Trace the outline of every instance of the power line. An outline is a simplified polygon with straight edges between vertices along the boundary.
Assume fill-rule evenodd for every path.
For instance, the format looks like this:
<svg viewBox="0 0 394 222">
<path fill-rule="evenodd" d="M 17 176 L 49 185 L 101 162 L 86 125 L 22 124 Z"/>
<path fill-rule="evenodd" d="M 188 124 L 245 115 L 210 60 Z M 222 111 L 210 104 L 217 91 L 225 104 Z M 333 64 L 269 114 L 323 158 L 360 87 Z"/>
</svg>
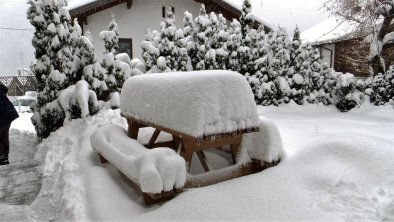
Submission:
<svg viewBox="0 0 394 222">
<path fill-rule="evenodd" d="M 0 29 L 5 30 L 10 30 L 25 31 L 36 31 L 34 29 L 30 29 L 20 28 L 14 28 L 4 27 L 0 27 Z"/>
</svg>

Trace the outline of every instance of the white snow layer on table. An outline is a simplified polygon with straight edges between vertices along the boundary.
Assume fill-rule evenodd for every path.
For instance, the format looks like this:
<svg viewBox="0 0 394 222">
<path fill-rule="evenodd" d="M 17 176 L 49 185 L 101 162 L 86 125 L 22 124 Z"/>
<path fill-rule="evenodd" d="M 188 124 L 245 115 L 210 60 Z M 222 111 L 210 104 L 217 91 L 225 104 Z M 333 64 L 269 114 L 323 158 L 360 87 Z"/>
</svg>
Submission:
<svg viewBox="0 0 394 222">
<path fill-rule="evenodd" d="M 91 139 L 92 147 L 123 173 L 135 182 L 140 185 L 143 192 L 150 193 L 160 193 L 163 191 L 169 191 L 175 188 L 183 188 L 186 181 L 186 164 L 183 158 L 177 154 L 170 148 L 163 148 L 147 149 L 135 140 L 128 137 L 127 133 L 122 127 L 112 124 L 100 128 L 92 135 Z"/>
<path fill-rule="evenodd" d="M 177 72 L 162 74 L 150 74 L 137 76 L 127 80 L 123 86 L 121 98 L 121 111 L 124 115 L 136 118 L 140 120 L 149 122 L 187 134 L 194 137 L 216 134 L 232 132 L 249 128 L 258 127 L 259 121 L 256 106 L 252 92 L 248 83 L 243 76 L 237 73 L 229 71 L 218 71 L 211 71 Z"/>
</svg>

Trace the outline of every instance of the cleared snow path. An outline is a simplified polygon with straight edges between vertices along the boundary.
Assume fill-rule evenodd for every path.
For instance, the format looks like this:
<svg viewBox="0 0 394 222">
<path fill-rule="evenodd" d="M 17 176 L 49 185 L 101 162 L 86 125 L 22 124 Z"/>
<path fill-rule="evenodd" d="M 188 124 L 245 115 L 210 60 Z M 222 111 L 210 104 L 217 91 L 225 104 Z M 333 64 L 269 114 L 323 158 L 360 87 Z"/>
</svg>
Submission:
<svg viewBox="0 0 394 222">
<path fill-rule="evenodd" d="M 20 117 L 12 123 L 9 136 L 10 140 L 10 146 L 9 161 L 13 166 L 22 164 L 26 162 L 31 162 L 34 157 L 36 150 L 36 136 L 33 125 L 30 120 L 32 114 L 28 113 L 19 113 Z M 16 205 L 3 203 L 2 204 L 0 200 L 0 215 L 1 221 L 31 221 L 29 209 L 29 206 L 25 205 Z M 23 183 L 21 184 L 22 192 L 26 192 L 26 188 L 31 190 L 34 189 L 39 189 L 41 185 L 36 185 L 37 181 L 34 181 L 34 184 L 29 184 L 25 183 L 25 187 L 23 189 Z M 35 172 L 29 172 L 21 174 L 24 178 L 19 178 L 23 180 L 35 178 Z M 7 179 L 12 178 L 10 177 L 0 173 L 0 182 L 4 181 L 11 182 Z M 23 201 L 31 202 L 34 197 L 28 196 L 30 197 L 22 197 Z M 37 166 L 33 166 L 34 170 L 36 170 Z M 12 176 L 13 179 L 17 179 L 16 177 Z M 10 191 L 8 187 L 8 192 Z"/>
</svg>

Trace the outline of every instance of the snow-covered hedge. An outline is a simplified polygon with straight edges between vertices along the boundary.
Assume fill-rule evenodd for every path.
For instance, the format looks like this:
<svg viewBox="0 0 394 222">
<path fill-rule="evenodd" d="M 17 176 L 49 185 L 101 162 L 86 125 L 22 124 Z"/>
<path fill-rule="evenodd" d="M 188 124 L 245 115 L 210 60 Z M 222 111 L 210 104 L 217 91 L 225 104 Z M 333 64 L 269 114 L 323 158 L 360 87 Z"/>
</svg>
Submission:
<svg viewBox="0 0 394 222">
<path fill-rule="evenodd" d="M 150 122 L 196 137 L 207 135 L 231 132 L 250 128 L 257 127 L 259 122 L 256 106 L 249 84 L 243 76 L 237 73 L 230 71 L 204 71 L 180 72 L 157 74 L 149 74 L 133 77 L 126 81 L 123 87 L 121 97 L 121 111 L 124 115 Z"/>
</svg>

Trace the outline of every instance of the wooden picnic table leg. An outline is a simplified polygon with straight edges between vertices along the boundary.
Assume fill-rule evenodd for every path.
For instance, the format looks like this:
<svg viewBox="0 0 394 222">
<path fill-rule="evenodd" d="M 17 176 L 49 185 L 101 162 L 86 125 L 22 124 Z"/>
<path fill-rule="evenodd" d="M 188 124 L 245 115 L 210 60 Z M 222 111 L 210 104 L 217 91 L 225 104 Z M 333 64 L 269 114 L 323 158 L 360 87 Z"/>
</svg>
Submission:
<svg viewBox="0 0 394 222">
<path fill-rule="evenodd" d="M 161 131 L 162 130 L 156 129 L 155 130 L 148 144 L 148 148 L 152 148 L 159 135 Z"/>
<path fill-rule="evenodd" d="M 138 136 L 139 129 L 141 126 L 142 125 L 138 123 L 138 122 L 130 120 L 126 121 L 128 122 L 128 136 L 131 138 L 136 140 Z"/>
<path fill-rule="evenodd" d="M 185 160 L 187 164 L 187 170 L 190 171 L 191 164 L 194 148 L 195 150 L 195 144 L 193 140 L 188 138 L 183 138 L 182 141 L 182 145 L 181 149 L 180 154 Z"/>
<path fill-rule="evenodd" d="M 239 153 L 240 147 L 242 141 L 242 137 L 244 136 L 239 136 L 241 137 L 237 138 L 236 142 L 232 144 L 230 144 L 230 147 L 232 156 L 233 164 L 236 164 L 237 157 Z"/>
<path fill-rule="evenodd" d="M 206 157 L 204 152 L 203 151 L 199 151 L 197 152 L 196 152 L 199 159 L 205 171 L 207 172 L 212 170 L 212 168 L 209 164 Z"/>
</svg>

